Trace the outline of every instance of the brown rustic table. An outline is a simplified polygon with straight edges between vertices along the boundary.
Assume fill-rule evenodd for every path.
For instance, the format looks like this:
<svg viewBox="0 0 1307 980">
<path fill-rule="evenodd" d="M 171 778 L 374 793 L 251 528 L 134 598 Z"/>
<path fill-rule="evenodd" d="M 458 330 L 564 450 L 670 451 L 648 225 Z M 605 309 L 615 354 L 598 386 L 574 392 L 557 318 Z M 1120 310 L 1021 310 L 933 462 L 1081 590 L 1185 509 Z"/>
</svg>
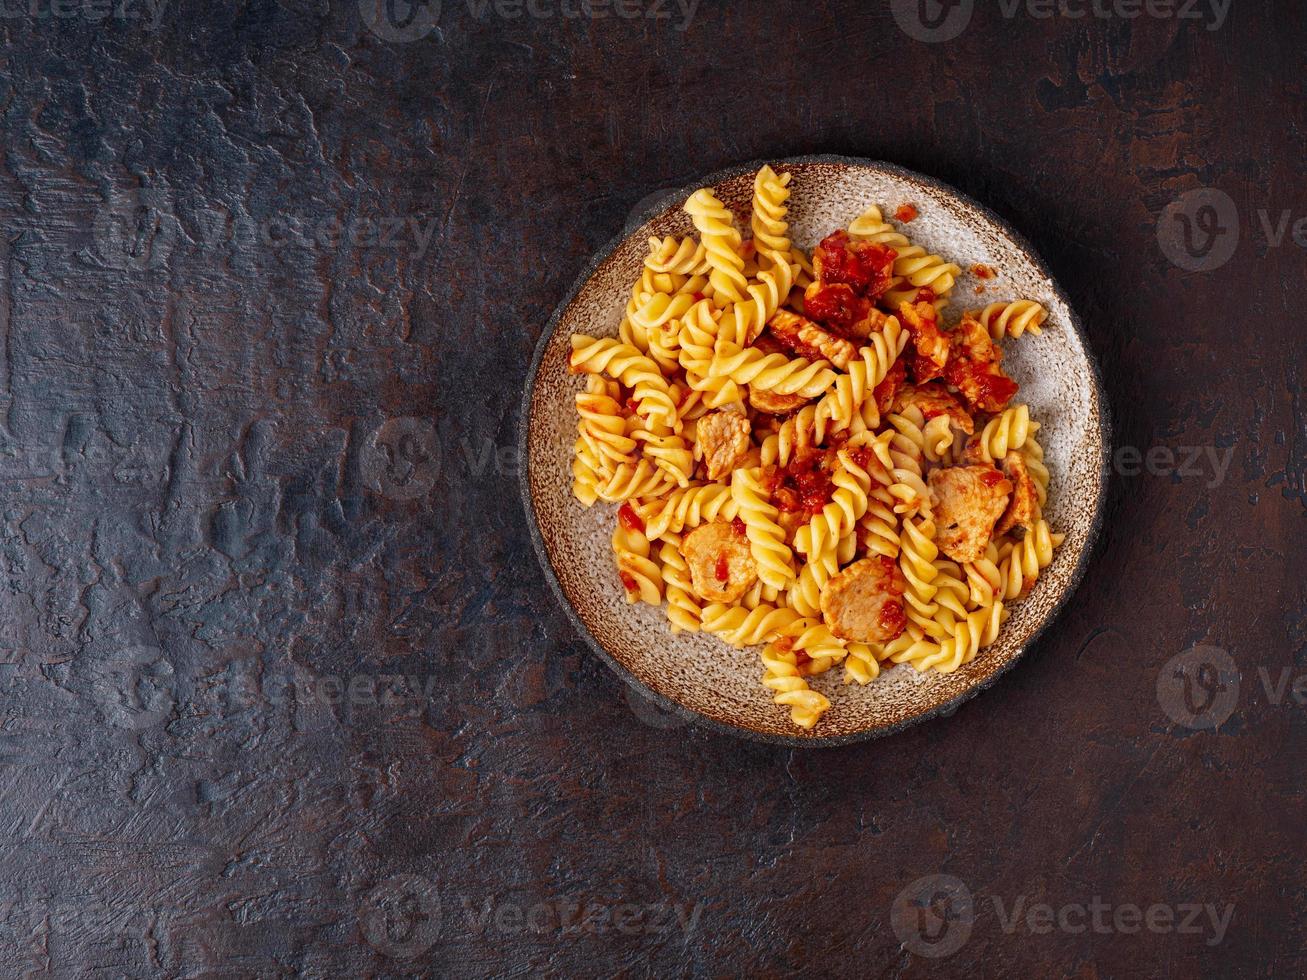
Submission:
<svg viewBox="0 0 1307 980">
<path fill-rule="evenodd" d="M 0 973 L 6 976 L 1059 976 L 1292 976 L 1304 973 L 1304 538 L 1307 432 L 1303 419 L 1307 14 L 1301 4 L 1171 0 L 735 3 L 617 0 L 136 2 L 14 0 L 1 11 L 0 480 L 4 481 Z M 526 369 L 543 324 L 585 261 L 648 195 L 737 161 L 823 151 L 888 160 L 946 180 L 990 206 L 1034 241 L 1083 316 L 1113 404 L 1117 456 L 1106 527 L 1084 585 L 1019 668 L 957 713 L 880 742 L 821 752 L 786 751 L 695 729 L 646 707 L 587 650 L 543 585 L 517 495 L 515 428 Z"/>
</svg>

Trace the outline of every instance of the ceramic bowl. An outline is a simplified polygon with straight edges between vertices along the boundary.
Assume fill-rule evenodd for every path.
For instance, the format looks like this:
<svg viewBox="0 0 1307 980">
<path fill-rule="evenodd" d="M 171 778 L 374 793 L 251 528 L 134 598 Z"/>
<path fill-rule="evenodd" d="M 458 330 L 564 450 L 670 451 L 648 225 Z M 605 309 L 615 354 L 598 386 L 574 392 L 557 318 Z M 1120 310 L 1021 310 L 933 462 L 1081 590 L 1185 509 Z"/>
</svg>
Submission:
<svg viewBox="0 0 1307 980">
<path fill-rule="evenodd" d="M 893 732 L 918 721 L 950 712 L 1013 666 L 1050 622 L 1079 582 L 1099 526 L 1106 486 L 1109 415 L 1092 352 L 1067 298 L 1028 243 L 986 208 L 936 180 L 885 163 L 822 156 L 749 163 L 710 176 L 660 198 L 592 259 L 545 329 L 534 357 L 522 410 L 522 491 L 535 546 L 545 575 L 580 633 L 620 676 L 662 707 L 731 733 L 792 746 L 836 745 Z M 650 235 L 691 235 L 692 223 L 680 206 L 696 188 L 710 185 L 747 229 L 753 178 L 762 162 L 793 175 L 789 217 L 793 241 L 809 250 L 827 233 L 844 226 L 874 203 L 891 217 L 899 205 L 911 203 L 920 213 L 905 229 L 913 241 L 963 267 L 947 315 L 1002 299 L 1030 298 L 1041 302 L 1049 313 L 1042 335 L 1005 341 L 1005 367 L 1021 386 L 1020 400 L 1030 404 L 1052 477 L 1046 519 L 1067 537 L 1027 599 L 1013 605 L 998 641 L 953 674 L 918 673 L 907 664 L 893 667 L 867 686 L 843 685 L 839 668 L 812 680 L 831 700 L 831 709 L 810 733 L 796 728 L 760 682 L 762 672 L 757 649 L 735 650 L 709 634 L 671 634 L 662 608 L 627 603 L 613 563 L 610 541 L 616 507 L 600 503 L 586 509 L 571 496 L 572 447 L 576 437 L 574 398 L 584 379 L 567 371 L 571 334 L 614 336 L 632 284 L 639 276 Z M 980 263 L 997 271 L 998 278 L 981 283 L 970 270 Z"/>
</svg>

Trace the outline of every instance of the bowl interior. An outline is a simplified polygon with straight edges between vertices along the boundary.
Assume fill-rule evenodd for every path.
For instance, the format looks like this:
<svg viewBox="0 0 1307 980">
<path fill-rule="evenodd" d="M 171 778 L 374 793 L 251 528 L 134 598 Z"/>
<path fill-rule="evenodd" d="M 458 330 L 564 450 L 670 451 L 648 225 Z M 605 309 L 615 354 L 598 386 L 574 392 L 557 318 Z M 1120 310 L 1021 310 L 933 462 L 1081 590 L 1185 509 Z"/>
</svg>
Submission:
<svg viewBox="0 0 1307 980">
<path fill-rule="evenodd" d="M 1096 529 L 1104 480 L 1105 416 L 1092 358 L 1063 295 L 1035 255 L 990 214 L 943 185 L 882 163 L 807 158 L 772 165 L 792 174 L 791 237 L 806 250 L 875 203 L 890 217 L 900 204 L 915 204 L 921 215 L 903 229 L 915 242 L 963 267 L 944 320 L 955 320 L 963 310 L 1006 299 L 1028 298 L 1041 302 L 1050 313 L 1042 335 L 1004 341 L 1006 369 L 1022 385 L 1017 400 L 1029 403 L 1051 475 L 1047 520 L 1067 538 L 1027 599 L 1015 605 L 998 641 L 954 674 L 918 673 L 908 665 L 893 667 L 867 686 L 843 685 L 838 668 L 811 680 L 831 700 L 831 709 L 810 733 L 797 729 L 760 682 L 762 670 L 756 649 L 735 650 L 707 634 L 671 634 L 662 608 L 627 604 L 613 562 L 610 543 L 616 507 L 599 503 L 587 510 L 571 496 L 571 465 L 576 429 L 574 397 L 584 380 L 567 372 L 572 333 L 613 336 L 646 252 L 649 235 L 691 235 L 693 224 L 680 208 L 691 187 L 598 259 L 593 272 L 563 305 L 542 344 L 526 405 L 526 490 L 547 568 L 582 628 L 622 674 L 657 696 L 742 734 L 799 744 L 831 744 L 891 731 L 947 707 L 981 687 L 1016 660 L 1070 592 Z M 747 229 L 754 167 L 748 166 L 707 180 Z M 994 268 L 998 278 L 982 282 L 970 270 L 979 263 Z"/>
</svg>

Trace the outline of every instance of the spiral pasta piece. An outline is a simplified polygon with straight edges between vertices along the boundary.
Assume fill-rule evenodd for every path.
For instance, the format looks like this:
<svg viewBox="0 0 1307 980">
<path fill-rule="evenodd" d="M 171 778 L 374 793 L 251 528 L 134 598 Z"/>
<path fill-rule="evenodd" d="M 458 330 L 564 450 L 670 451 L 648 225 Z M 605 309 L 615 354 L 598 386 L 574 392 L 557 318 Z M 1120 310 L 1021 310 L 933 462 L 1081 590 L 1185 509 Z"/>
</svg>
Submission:
<svg viewBox="0 0 1307 980">
<path fill-rule="evenodd" d="M 619 324 L 618 335 L 621 342 L 633 346 L 642 353 L 647 353 L 648 349 L 647 329 L 637 324 L 633 318 L 650 297 L 656 294 L 673 294 L 684 281 L 684 277 L 666 273 L 657 273 L 646 266 L 643 270 L 641 276 L 633 286 L 623 317 Z"/>
<path fill-rule="evenodd" d="M 963 570 L 967 580 L 970 603 L 974 606 L 988 606 L 998 599 L 1007 598 L 1003 575 L 998 566 L 998 549 L 992 540 L 988 545 L 986 555 L 978 561 L 964 563 Z"/>
<path fill-rule="evenodd" d="M 805 617 L 821 617 L 820 600 L 821 593 L 837 569 L 831 562 L 822 561 L 805 563 L 786 591 L 786 599 L 789 606 Z"/>
<path fill-rule="evenodd" d="M 685 370 L 686 384 L 699 393 L 709 408 L 719 408 L 732 403 L 743 404 L 744 394 L 740 386 L 729 378 L 710 373 L 715 350 L 716 340 L 721 328 L 721 314 L 709 300 L 705 299 L 694 305 L 680 322 L 680 334 L 678 340 L 680 366 Z"/>
<path fill-rule="evenodd" d="M 732 473 L 731 492 L 738 509 L 738 515 L 744 522 L 752 556 L 757 564 L 760 579 L 772 588 L 783 589 L 795 576 L 791 549 L 786 545 L 784 531 L 777 522 L 778 509 L 770 503 L 761 482 L 761 470 L 756 468 L 741 468 Z"/>
<path fill-rule="evenodd" d="M 646 333 L 683 316 L 696 301 L 692 294 L 680 293 L 671 294 L 659 292 L 646 295 L 631 316 L 632 322 L 643 329 Z"/>
<path fill-rule="evenodd" d="M 906 632 L 898 638 L 884 645 L 885 661 L 895 664 L 910 664 L 919 671 L 929 670 L 928 663 L 939 658 L 941 647 L 931 640 Z"/>
<path fill-rule="evenodd" d="M 891 427 L 872 443 L 877 456 L 890 472 L 894 482 L 889 489 L 896 501 L 894 510 L 902 514 L 931 512 L 930 493 L 923 476 L 923 464 L 926 457 L 925 434 L 910 416 L 891 412 L 885 419 Z"/>
<path fill-rule="evenodd" d="M 762 681 L 765 687 L 774 692 L 773 703 L 790 709 L 792 722 L 797 726 L 806 730 L 813 728 L 830 706 L 829 699 L 811 688 L 800 672 L 792 638 L 786 637 L 768 644 L 760 654 L 765 670 Z"/>
<path fill-rule="evenodd" d="M 1002 570 L 1007 590 L 1016 589 L 1015 594 L 1006 594 L 1005 599 L 1024 597 L 1034 585 L 1041 571 L 1051 563 L 1054 549 L 1065 536 L 1052 534 L 1046 521 L 1041 518 L 1022 540 L 1014 543 L 1002 566 Z"/>
<path fill-rule="evenodd" d="M 858 531 L 859 544 L 865 549 L 868 555 L 877 555 L 897 559 L 900 552 L 900 533 L 898 529 L 899 519 L 893 508 L 894 500 L 887 488 L 877 486 L 869 493 L 867 511 L 859 522 Z"/>
<path fill-rule="evenodd" d="M 777 432 L 765 438 L 761 448 L 762 464 L 786 466 L 797 453 L 806 448 L 820 444 L 825 438 L 824 424 L 819 424 L 816 405 L 806 405 L 783 422 Z"/>
<path fill-rule="evenodd" d="M 930 651 L 919 651 L 917 656 L 910 660 L 914 668 L 921 672 L 932 669 L 945 674 L 951 673 L 974 659 L 979 650 L 993 643 L 997 637 L 1005 612 L 1002 603 L 996 603 L 990 607 L 977 609 L 958 621 L 952 631 Z"/>
<path fill-rule="evenodd" d="M 744 347 L 729 342 L 719 346 L 710 370 L 710 374 L 728 378 L 740 385 L 749 384 L 760 390 L 773 391 L 779 394 L 797 394 L 807 398 L 818 398 L 834 383 L 836 376 L 825 360 L 810 362 L 803 358 L 789 358 L 779 353 L 766 354 L 756 347 Z"/>
<path fill-rule="evenodd" d="M 939 608 L 936 617 L 936 621 L 951 627 L 952 622 L 965 616 L 970 598 L 970 590 L 965 573 L 959 564 L 943 557 L 938 557 L 935 562 L 937 574 L 932 584 L 936 587 L 935 602 Z"/>
<path fill-rule="evenodd" d="M 939 298 L 945 298 L 952 289 L 961 270 L 956 264 L 943 260 L 940 256 L 926 253 L 920 246 L 912 245 L 900 251 L 894 262 L 894 274 L 901 279 L 899 285 L 888 290 L 883 298 L 886 305 L 892 309 L 897 309 L 900 303 L 915 301 L 919 290 L 923 288 L 929 289 Z"/>
<path fill-rule="evenodd" d="M 841 538 L 836 548 L 837 567 L 843 567 L 851 563 L 857 555 L 858 541 L 856 526 Z"/>
<path fill-rule="evenodd" d="M 779 261 L 769 269 L 758 271 L 756 279 L 747 285 L 748 298 L 736 303 L 728 310 L 721 323 L 717 341 L 717 352 L 727 357 L 757 339 L 773 315 L 789 295 L 793 281 L 793 271 L 787 262 Z"/>
<path fill-rule="evenodd" d="M 744 300 L 748 281 L 743 272 L 745 263 L 742 254 L 742 237 L 734 227 L 732 214 L 709 189 L 703 188 L 692 195 L 683 207 L 691 217 L 706 250 L 706 257 L 711 269 L 709 280 L 716 295 L 723 300 L 734 303 Z"/>
<path fill-rule="evenodd" d="M 1039 423 L 1031 421 L 1028 405 L 1020 404 L 1004 410 L 987 423 L 981 432 L 978 444 L 983 458 L 988 462 L 1001 461 L 1009 451 L 1021 449 L 1026 443 L 1031 434 L 1039 429 Z"/>
<path fill-rule="evenodd" d="M 674 402 L 678 404 L 678 414 L 683 424 L 687 425 L 698 420 L 712 408 L 705 399 L 705 393 L 693 389 L 687 384 L 675 382 L 670 387 Z"/>
<path fill-rule="evenodd" d="M 577 393 L 575 401 L 579 419 L 578 430 L 581 436 L 610 469 L 624 463 L 633 463 L 638 444 L 626 434 L 626 422 L 618 401 L 619 387 L 614 383 L 607 383 L 597 375 L 587 377 L 586 390 Z"/>
<path fill-rule="evenodd" d="M 681 551 L 681 540 L 679 535 L 668 535 L 663 539 L 658 552 L 661 568 L 662 580 L 668 605 L 667 614 L 673 633 L 696 632 L 700 629 L 701 605 L 694 593 L 687 563 Z"/>
<path fill-rule="evenodd" d="M 1041 446 L 1033 436 L 1028 436 L 1025 444 L 1022 448 L 1022 453 L 1027 469 L 1036 488 L 1039 506 L 1042 508 L 1047 502 L 1050 473 L 1044 461 L 1044 452 Z"/>
<path fill-rule="evenodd" d="M 579 437 L 574 447 L 574 454 L 572 466 L 573 480 L 572 492 L 575 498 L 586 507 L 592 506 L 599 499 L 599 488 L 607 481 L 601 470 L 602 465 L 597 453 L 584 439 Z"/>
<path fill-rule="evenodd" d="M 674 320 L 648 332 L 648 345 L 647 355 L 658 364 L 665 376 L 673 374 L 679 369 L 680 348 L 680 334 L 681 324 Z M 685 404 L 678 404 L 678 415 L 685 420 L 687 413 Z"/>
<path fill-rule="evenodd" d="M 588 373 L 606 373 L 631 389 L 637 404 L 637 414 L 651 421 L 660 421 L 674 430 L 679 428 L 679 419 L 670 392 L 669 384 L 656 363 L 633 346 L 608 338 L 596 338 L 583 335 L 574 335 L 571 340 L 572 352 L 570 364 L 573 371 Z"/>
<path fill-rule="evenodd" d="M 856 683 L 866 685 L 878 677 L 881 671 L 877 651 L 881 645 L 851 642 L 847 646 L 848 655 L 844 662 L 845 673 L 844 684 Z"/>
<path fill-rule="evenodd" d="M 676 294 L 660 293 L 646 294 L 628 315 L 632 339 L 643 339 L 643 351 L 657 364 L 666 377 L 674 374 L 679 366 L 681 318 L 688 313 L 696 301 L 698 287 L 704 284 L 701 276 L 690 280 Z"/>
<path fill-rule="evenodd" d="M 904 595 L 905 609 L 911 622 L 915 616 L 927 620 L 932 619 L 938 607 L 932 600 L 938 590 L 934 583 L 939 571 L 934 563 L 939 553 L 934 541 L 936 526 L 928 519 L 905 519 L 900 542 L 899 565 L 907 581 L 907 589 Z"/>
<path fill-rule="evenodd" d="M 838 567 L 836 550 L 841 540 L 852 533 L 868 508 L 868 495 L 872 481 L 866 470 L 860 466 L 846 448 L 838 453 L 838 465 L 832 477 L 833 490 L 830 501 L 805 525 L 799 528 L 795 536 L 795 550 L 806 556 L 809 562 L 834 561 Z"/>
<path fill-rule="evenodd" d="M 704 245 L 689 237 L 682 239 L 670 236 L 663 238 L 649 237 L 649 254 L 645 260 L 645 268 L 655 273 L 672 273 L 688 276 L 710 274 L 711 267 L 707 259 L 707 251 Z"/>
<path fill-rule="evenodd" d="M 713 603 L 702 608 L 701 629 L 722 639 L 733 647 L 740 648 L 768 642 L 778 636 L 782 630 L 800 618 L 799 614 L 792 609 L 765 604 L 760 604 L 751 610 L 741 606 Z"/>
<path fill-rule="evenodd" d="M 795 269 L 795 284 L 801 288 L 805 288 L 815 280 L 815 269 L 807 252 L 800 248 L 792 247 L 790 254 L 790 263 Z"/>
<path fill-rule="evenodd" d="M 626 527 L 622 522 L 617 522 L 612 538 L 612 544 L 620 579 L 623 585 L 628 603 L 643 602 L 656 606 L 661 604 L 663 583 L 660 568 L 657 562 L 651 558 L 651 547 L 649 539 L 640 532 Z"/>
<path fill-rule="evenodd" d="M 605 502 L 618 503 L 636 497 L 661 496 L 675 485 L 671 477 L 648 460 L 641 458 L 633 464 L 621 464 L 608 479 L 595 487 L 596 496 Z"/>
<path fill-rule="evenodd" d="M 687 373 L 687 383 L 697 390 L 704 390 L 704 385 L 691 383 L 689 379 L 695 375 L 706 377 L 711 366 L 717 337 L 720 331 L 721 312 L 709 299 L 704 299 L 693 306 L 680 321 L 679 352 L 679 365 Z"/>
<path fill-rule="evenodd" d="M 885 294 L 884 303 L 889 309 L 897 309 L 901 302 L 914 302 L 920 288 L 929 288 L 939 297 L 945 297 L 952 289 L 961 271 L 960 267 L 926 251 L 885 221 L 880 208 L 872 206 L 850 224 L 848 230 L 850 237 L 890 247 L 897 253 L 892 271 L 900 281 Z"/>
<path fill-rule="evenodd" d="M 915 446 L 925 460 L 931 463 L 949 464 L 953 462 L 953 449 L 956 442 L 950 418 L 947 414 L 941 414 L 927 421 L 920 407 L 908 404 L 891 422 L 895 429 Z"/>
<path fill-rule="evenodd" d="M 982 311 L 966 314 L 979 320 L 989 333 L 991 340 L 998 341 L 1006 337 L 1016 339 L 1028 332 L 1034 335 L 1040 335 L 1048 314 L 1045 308 L 1037 302 L 1026 300 L 1019 300 L 1010 302 L 998 302 L 989 304 Z"/>
<path fill-rule="evenodd" d="M 677 534 L 714 520 L 733 520 L 738 512 L 738 505 L 729 486 L 718 483 L 694 485 L 675 490 L 666 496 L 658 499 L 637 501 L 634 508 L 646 525 L 646 535 L 655 539 Z"/>
<path fill-rule="evenodd" d="M 847 654 L 847 645 L 845 641 L 837 637 L 818 618 L 797 620 L 787 631 L 787 635 L 794 635 L 794 651 L 806 653 L 813 661 L 829 661 L 833 662 L 843 660 Z"/>
<path fill-rule="evenodd" d="M 752 222 L 753 240 L 758 253 L 767 256 L 775 263 L 790 264 L 791 241 L 787 236 L 788 226 L 787 220 L 790 174 L 777 175 L 771 167 L 764 165 L 755 177 L 752 205 Z"/>
<path fill-rule="evenodd" d="M 883 213 L 878 206 L 872 205 L 848 226 L 847 230 L 851 238 L 868 241 L 889 247 L 897 252 L 908 248 L 911 244 L 909 239 L 884 220 Z"/>
<path fill-rule="evenodd" d="M 661 423 L 651 421 L 646 424 L 640 422 L 630 433 L 632 440 L 640 446 L 643 457 L 650 460 L 672 481 L 681 488 L 688 487 L 695 464 L 692 452 L 685 439 Z"/>
<path fill-rule="evenodd" d="M 924 448 L 927 459 L 933 462 L 952 462 L 951 450 L 956 443 L 949 415 L 939 415 L 926 422 L 922 429 L 924 440 Z"/>
<path fill-rule="evenodd" d="M 847 428 L 852 424 L 854 416 L 861 412 L 864 423 L 873 428 L 879 424 L 879 414 L 873 394 L 874 390 L 884 379 L 905 348 L 909 338 L 896 317 L 890 316 L 881 331 L 873 333 L 843 374 L 837 376 L 832 389 L 821 399 L 816 408 L 814 424 L 819 433 L 824 431 L 827 422 L 837 431 Z"/>
<path fill-rule="evenodd" d="M 777 605 L 781 595 L 781 591 L 773 588 L 758 580 L 754 584 L 736 604 L 746 609 L 752 610 L 764 605 L 771 606 Z"/>
<path fill-rule="evenodd" d="M 680 318 L 686 315 L 707 286 L 707 279 L 702 276 L 683 277 L 672 275 L 649 276 L 647 269 L 644 278 L 653 280 L 650 290 L 639 292 L 628 305 L 626 315 L 619 329 L 619 339 L 636 347 L 656 362 L 665 375 L 673 374 L 679 365 Z"/>
<path fill-rule="evenodd" d="M 935 552 L 933 571 L 927 572 L 926 566 L 929 556 L 936 547 L 932 539 L 928 545 L 920 539 L 927 533 L 933 540 L 934 526 L 927 529 L 914 525 L 911 530 L 918 535 L 915 540 L 920 550 L 910 559 L 921 578 L 908 577 L 909 587 L 905 595 L 905 609 L 909 632 L 940 642 L 951 634 L 958 619 L 966 617 L 969 589 L 963 578 L 963 573 L 957 565 Z M 909 533 L 909 525 L 905 524 L 904 535 Z M 903 568 L 903 553 L 902 548 L 900 562 Z"/>
</svg>

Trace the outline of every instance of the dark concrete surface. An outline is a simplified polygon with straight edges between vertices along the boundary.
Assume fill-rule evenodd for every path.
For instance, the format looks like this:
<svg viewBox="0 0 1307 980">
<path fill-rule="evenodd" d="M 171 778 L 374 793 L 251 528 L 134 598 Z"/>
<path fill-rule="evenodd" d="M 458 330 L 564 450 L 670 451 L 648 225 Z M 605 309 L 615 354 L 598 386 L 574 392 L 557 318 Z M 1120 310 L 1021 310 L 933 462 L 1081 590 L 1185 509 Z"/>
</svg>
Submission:
<svg viewBox="0 0 1307 980">
<path fill-rule="evenodd" d="M 3 493 L 0 701 L 0 976 L 479 976 L 1298 976 L 1307 969 L 1304 873 L 1304 598 L 1307 438 L 1303 409 L 1304 157 L 1307 12 L 1297 3 L 1111 5 L 982 4 L 953 41 L 917 39 L 966 19 L 913 20 L 914 4 L 740 2 L 583 8 L 569 0 L 491 6 L 446 0 L 440 12 L 321 0 L 185 3 L 7 0 L 0 18 L 0 483 Z M 785 751 L 680 726 L 632 699 L 570 629 L 540 577 L 516 494 L 515 413 L 539 329 L 585 260 L 647 195 L 736 161 L 819 151 L 883 158 L 950 181 L 1012 221 L 1048 259 L 1085 321 L 1111 396 L 1120 455 L 1100 551 L 1061 620 L 1011 676 L 955 714 L 882 742 L 826 752 Z"/>
</svg>

